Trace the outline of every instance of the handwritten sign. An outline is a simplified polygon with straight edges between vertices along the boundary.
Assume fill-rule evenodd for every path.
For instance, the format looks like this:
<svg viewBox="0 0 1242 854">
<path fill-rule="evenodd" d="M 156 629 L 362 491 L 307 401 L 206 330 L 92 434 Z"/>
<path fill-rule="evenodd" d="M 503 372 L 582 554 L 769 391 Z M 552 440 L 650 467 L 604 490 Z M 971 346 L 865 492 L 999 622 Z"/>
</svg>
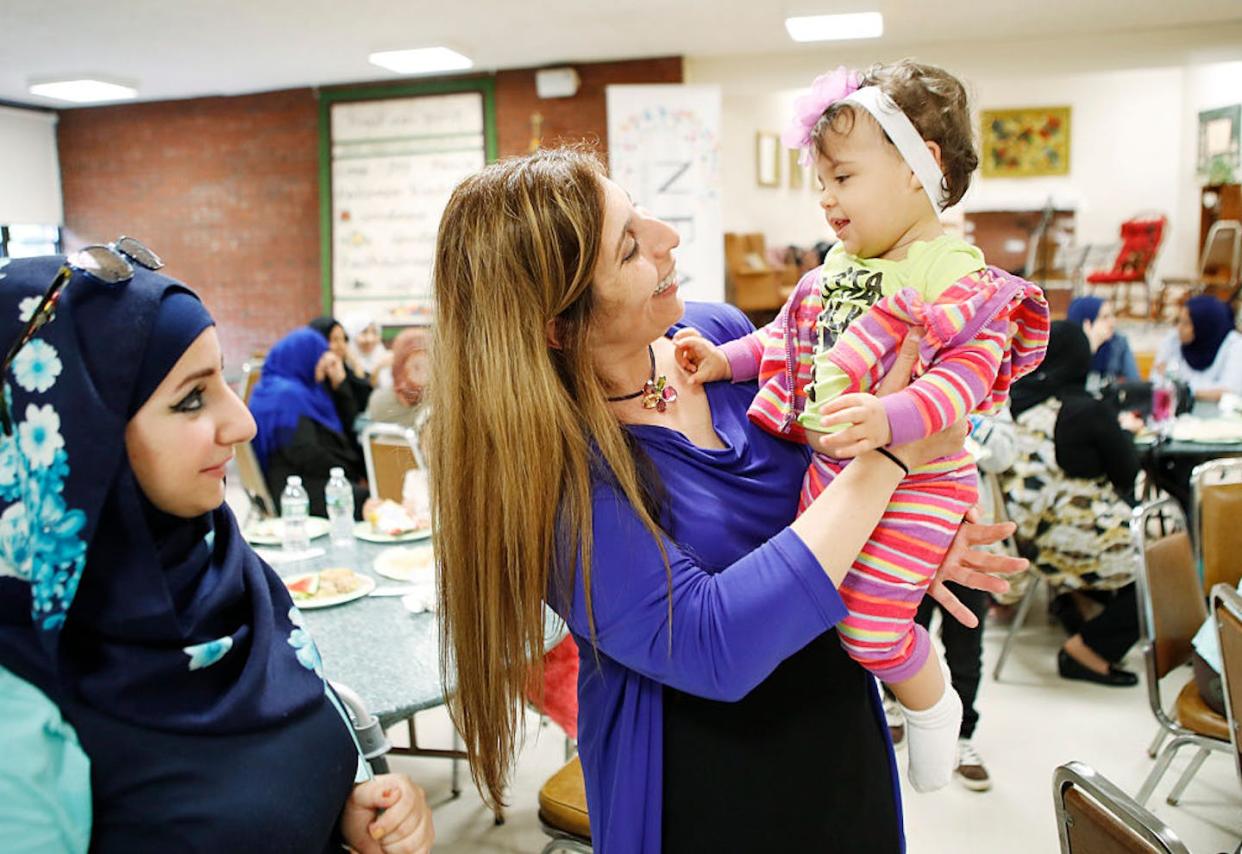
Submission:
<svg viewBox="0 0 1242 854">
<path fill-rule="evenodd" d="M 331 146 L 333 297 L 337 312 L 367 310 L 382 322 L 406 322 L 431 314 L 431 274 L 438 224 L 451 192 L 461 180 L 482 168 L 486 161 L 483 97 L 479 92 L 336 103 L 331 106 Z"/>
</svg>

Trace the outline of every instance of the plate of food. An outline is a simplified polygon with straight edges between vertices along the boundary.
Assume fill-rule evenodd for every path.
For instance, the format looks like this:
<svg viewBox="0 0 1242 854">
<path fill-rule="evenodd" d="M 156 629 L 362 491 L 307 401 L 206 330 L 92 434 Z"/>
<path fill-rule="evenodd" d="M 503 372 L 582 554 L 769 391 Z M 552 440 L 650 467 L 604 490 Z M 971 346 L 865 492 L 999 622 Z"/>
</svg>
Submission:
<svg viewBox="0 0 1242 854">
<path fill-rule="evenodd" d="M 252 523 L 248 523 L 242 532 L 246 541 L 254 545 L 282 545 L 283 521 L 279 516 Z M 308 539 L 314 539 L 327 535 L 330 531 L 330 521 L 324 517 L 307 517 L 306 524 Z"/>
<path fill-rule="evenodd" d="M 289 591 L 295 605 L 300 609 L 311 609 L 329 607 L 362 598 L 376 588 L 376 580 L 344 567 L 334 567 L 318 571 L 287 576 L 282 579 Z"/>
<path fill-rule="evenodd" d="M 417 518 L 402 504 L 387 499 L 364 511 L 364 520 L 355 524 L 355 535 L 362 540 L 379 543 L 393 543 L 408 542 L 426 539 L 431 536 L 430 520 L 426 518 Z"/>
<path fill-rule="evenodd" d="M 412 547 L 395 547 L 387 549 L 373 562 L 373 570 L 381 576 L 402 582 L 435 584 L 434 554 L 429 544 Z"/>
</svg>

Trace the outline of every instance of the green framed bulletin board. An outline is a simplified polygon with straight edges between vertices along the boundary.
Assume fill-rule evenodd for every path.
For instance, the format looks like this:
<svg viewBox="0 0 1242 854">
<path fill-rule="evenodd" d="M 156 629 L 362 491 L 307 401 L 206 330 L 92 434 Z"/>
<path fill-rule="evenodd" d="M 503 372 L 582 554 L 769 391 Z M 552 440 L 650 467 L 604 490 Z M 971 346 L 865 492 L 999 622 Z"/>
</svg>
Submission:
<svg viewBox="0 0 1242 854">
<path fill-rule="evenodd" d="M 494 87 L 491 77 L 396 86 L 338 89 L 320 93 L 319 109 L 321 261 L 324 311 L 341 314 L 361 310 L 371 313 L 382 326 L 430 323 L 432 310 L 431 269 L 438 223 L 453 188 L 463 179 L 497 158 Z"/>
</svg>

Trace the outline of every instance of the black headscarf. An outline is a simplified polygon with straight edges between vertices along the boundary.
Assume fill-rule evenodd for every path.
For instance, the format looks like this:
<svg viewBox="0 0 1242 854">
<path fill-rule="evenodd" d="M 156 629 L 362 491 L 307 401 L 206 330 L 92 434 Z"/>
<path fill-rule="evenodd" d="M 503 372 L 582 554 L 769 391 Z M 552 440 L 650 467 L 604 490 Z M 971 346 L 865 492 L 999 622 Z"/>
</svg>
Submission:
<svg viewBox="0 0 1242 854">
<path fill-rule="evenodd" d="M 1012 413 L 1015 418 L 1051 397 L 1060 398 L 1067 394 L 1084 394 L 1086 379 L 1091 366 L 1092 356 L 1089 340 L 1080 325 L 1067 321 L 1056 321 L 1051 326 L 1046 355 L 1043 362 L 1037 370 L 1014 383 L 1011 392 Z"/>
</svg>

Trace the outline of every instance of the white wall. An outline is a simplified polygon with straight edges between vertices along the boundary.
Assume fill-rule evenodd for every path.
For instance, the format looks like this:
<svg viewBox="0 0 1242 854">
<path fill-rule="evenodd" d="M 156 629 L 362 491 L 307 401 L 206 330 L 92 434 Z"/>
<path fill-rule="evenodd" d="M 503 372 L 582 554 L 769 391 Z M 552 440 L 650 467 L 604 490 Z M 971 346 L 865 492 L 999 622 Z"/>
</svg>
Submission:
<svg viewBox="0 0 1242 854">
<path fill-rule="evenodd" d="M 56 139 L 56 115 L 50 112 L 0 107 L 0 191 L 0 224 L 61 225 L 63 218 L 61 185 Z"/>
<path fill-rule="evenodd" d="M 793 100 L 816 75 L 839 64 L 859 67 L 904 56 L 949 67 L 968 84 L 974 108 L 1071 105 L 1071 173 L 1061 178 L 975 179 L 960 209 L 1039 208 L 1049 196 L 1078 209 L 1077 232 L 1079 242 L 1116 241 L 1119 222 L 1144 209 L 1160 209 L 1170 217 L 1170 236 L 1159 261 L 1157 275 L 1192 273 L 1198 254 L 1198 184 L 1194 174 L 1198 110 L 1242 101 L 1242 24 L 1221 27 L 1075 37 L 1039 42 L 979 44 L 964 52 L 958 44 L 821 46 L 770 56 L 687 58 L 685 67 L 687 83 L 718 83 L 723 89 L 724 230 L 763 232 L 771 244 L 814 242 L 829 234 L 810 191 L 757 187 L 754 180 L 754 135 L 757 130 L 779 131 L 787 120 Z"/>
</svg>

